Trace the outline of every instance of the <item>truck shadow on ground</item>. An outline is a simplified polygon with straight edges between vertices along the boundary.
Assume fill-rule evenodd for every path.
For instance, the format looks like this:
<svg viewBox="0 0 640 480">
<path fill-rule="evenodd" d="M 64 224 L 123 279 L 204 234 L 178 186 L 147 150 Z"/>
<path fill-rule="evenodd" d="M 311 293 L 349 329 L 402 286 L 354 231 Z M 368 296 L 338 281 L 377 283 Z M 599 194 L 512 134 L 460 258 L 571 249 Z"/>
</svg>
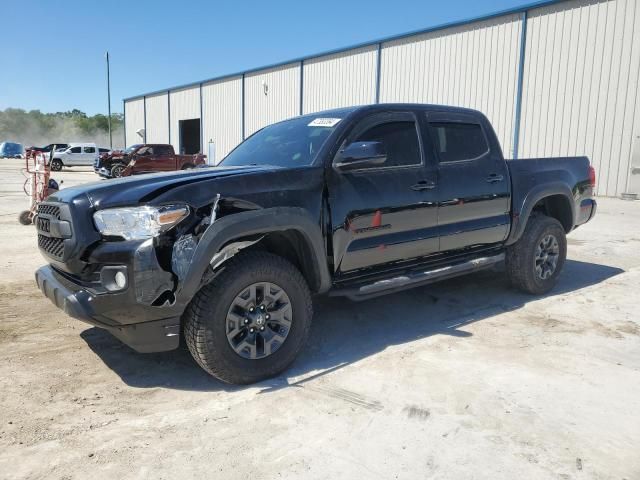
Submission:
<svg viewBox="0 0 640 480">
<path fill-rule="evenodd" d="M 346 366 L 383 350 L 389 346 L 403 344 L 434 335 L 446 335 L 464 338 L 473 335 L 460 327 L 510 311 L 516 310 L 539 298 L 517 292 L 511 288 L 502 272 L 491 270 L 362 302 L 354 302 L 340 298 L 319 298 L 314 302 L 315 314 L 308 346 L 291 368 L 281 376 L 257 384 L 263 393 L 298 385 Z M 140 388 L 161 387 L 195 391 L 238 390 L 244 388 L 225 385 L 206 374 L 192 359 L 186 348 L 157 354 L 139 354 L 123 344 L 101 329 L 92 328 L 82 332 L 81 336 L 92 350 L 129 386 Z M 557 296 L 597 284 L 623 272 L 615 267 L 571 260 L 567 260 L 557 286 L 546 297 Z M 302 377 L 298 382 L 289 380 Z M 321 372 L 312 375 L 308 372 Z"/>
</svg>

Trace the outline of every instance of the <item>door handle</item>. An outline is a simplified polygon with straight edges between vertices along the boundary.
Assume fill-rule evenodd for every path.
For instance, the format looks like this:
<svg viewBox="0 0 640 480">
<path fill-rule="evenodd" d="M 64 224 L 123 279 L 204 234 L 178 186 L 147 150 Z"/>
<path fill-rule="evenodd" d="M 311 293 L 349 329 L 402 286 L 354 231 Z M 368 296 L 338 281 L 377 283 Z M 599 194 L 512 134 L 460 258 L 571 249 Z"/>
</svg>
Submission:
<svg viewBox="0 0 640 480">
<path fill-rule="evenodd" d="M 422 180 L 424 181 L 420 181 L 412 186 L 411 187 L 412 190 L 417 191 L 429 190 L 435 188 L 436 184 L 432 181 L 426 181 Z"/>
<path fill-rule="evenodd" d="M 504 176 L 502 175 L 494 174 L 490 174 L 486 179 L 487 182 L 490 183 L 495 183 L 500 182 L 504 180 Z"/>
</svg>

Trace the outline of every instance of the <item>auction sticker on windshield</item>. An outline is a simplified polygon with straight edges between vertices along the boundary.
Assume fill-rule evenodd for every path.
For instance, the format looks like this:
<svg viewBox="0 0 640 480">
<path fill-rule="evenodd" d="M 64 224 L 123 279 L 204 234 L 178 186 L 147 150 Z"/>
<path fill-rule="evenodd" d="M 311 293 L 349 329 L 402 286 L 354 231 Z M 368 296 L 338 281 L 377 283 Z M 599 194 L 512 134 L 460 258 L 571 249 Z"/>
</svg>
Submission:
<svg viewBox="0 0 640 480">
<path fill-rule="evenodd" d="M 308 126 L 313 127 L 333 127 L 342 119 L 336 118 L 317 118 L 308 124 Z"/>
</svg>

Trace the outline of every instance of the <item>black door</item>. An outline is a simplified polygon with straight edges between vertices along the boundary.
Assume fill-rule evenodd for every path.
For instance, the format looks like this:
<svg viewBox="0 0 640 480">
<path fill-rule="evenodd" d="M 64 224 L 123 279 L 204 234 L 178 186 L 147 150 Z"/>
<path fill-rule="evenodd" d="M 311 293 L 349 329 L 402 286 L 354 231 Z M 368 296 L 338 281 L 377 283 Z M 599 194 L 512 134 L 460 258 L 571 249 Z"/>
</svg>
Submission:
<svg viewBox="0 0 640 480">
<path fill-rule="evenodd" d="M 505 240 L 509 230 L 510 190 L 508 171 L 496 138 L 485 118 L 468 113 L 428 112 L 428 128 L 438 161 L 438 196 L 439 200 L 438 221 L 440 236 L 440 250 L 444 251 L 498 243 Z"/>
<path fill-rule="evenodd" d="M 183 120 L 179 121 L 180 135 L 180 154 L 193 154 L 200 153 L 201 147 L 201 140 L 200 135 L 201 131 L 200 124 L 200 118 L 196 119 Z"/>
<path fill-rule="evenodd" d="M 436 172 L 434 166 L 425 165 L 424 152 L 415 113 L 407 111 L 392 111 L 372 114 L 358 122 L 342 144 L 342 148 L 353 142 L 375 141 L 383 143 L 388 158 L 384 164 L 343 172 L 330 169 L 329 191 L 333 232 L 333 251 L 335 270 L 339 274 L 437 253 L 439 247 L 437 227 Z M 340 162 L 340 151 L 334 160 L 334 164 Z"/>
</svg>

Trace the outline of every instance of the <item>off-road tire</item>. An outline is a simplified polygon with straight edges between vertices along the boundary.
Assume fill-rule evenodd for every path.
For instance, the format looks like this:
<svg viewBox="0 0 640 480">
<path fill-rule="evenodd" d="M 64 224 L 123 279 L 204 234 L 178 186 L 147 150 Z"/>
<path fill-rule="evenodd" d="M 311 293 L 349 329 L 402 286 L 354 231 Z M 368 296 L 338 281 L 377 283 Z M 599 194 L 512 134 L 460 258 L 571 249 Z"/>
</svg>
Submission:
<svg viewBox="0 0 640 480">
<path fill-rule="evenodd" d="M 307 342 L 313 313 L 310 291 L 302 274 L 289 262 L 283 258 L 267 252 L 252 251 L 238 254 L 227 262 L 218 276 L 210 283 L 201 288 L 189 304 L 183 316 L 184 337 L 188 348 L 196 362 L 207 372 L 221 381 L 232 384 L 249 384 L 278 375 L 289 367 Z M 249 285 L 262 281 L 275 283 L 285 291 L 291 301 L 292 319 L 290 330 L 286 339 L 278 349 L 266 357 L 257 359 L 242 358 L 230 345 L 226 335 L 226 317 L 232 302 Z"/>
<path fill-rule="evenodd" d="M 562 270 L 566 257 L 567 246 L 565 230 L 558 220 L 535 212 L 528 220 L 525 230 L 521 238 L 513 245 L 507 248 L 506 255 L 506 271 L 512 285 L 519 290 L 536 295 L 545 294 L 555 286 L 558 276 Z M 535 262 L 536 250 L 541 241 L 548 235 L 553 235 L 557 241 L 559 249 L 558 260 L 554 271 L 548 278 L 542 279 L 536 272 Z"/>
<path fill-rule="evenodd" d="M 122 171 L 126 168 L 125 165 L 121 164 L 117 164 L 112 167 L 110 172 L 111 174 L 111 178 L 120 178 L 122 175 Z"/>
<path fill-rule="evenodd" d="M 28 209 L 24 211 L 20 212 L 18 219 L 21 225 L 31 225 L 32 223 L 32 218 L 31 213 Z"/>
<path fill-rule="evenodd" d="M 50 169 L 53 171 L 61 171 L 63 166 L 63 162 L 61 160 L 57 159 L 53 159 L 50 163 Z"/>
</svg>

